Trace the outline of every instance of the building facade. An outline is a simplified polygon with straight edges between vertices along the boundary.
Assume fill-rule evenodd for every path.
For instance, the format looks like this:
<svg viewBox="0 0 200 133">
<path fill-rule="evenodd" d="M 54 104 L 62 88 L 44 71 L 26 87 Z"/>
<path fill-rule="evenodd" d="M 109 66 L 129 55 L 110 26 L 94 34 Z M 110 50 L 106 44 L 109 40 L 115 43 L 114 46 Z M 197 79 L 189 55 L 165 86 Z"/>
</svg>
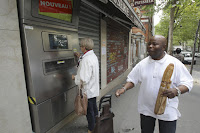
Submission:
<svg viewBox="0 0 200 133">
<path fill-rule="evenodd" d="M 67 1 L 58 0 L 53 2 L 49 0 L 13 0 L 9 1 L 3 0 L 0 3 L 0 18 L 1 50 L 0 50 L 1 86 L 0 95 L 1 93 L 0 116 L 1 132 L 8 133 L 12 132 L 19 133 L 25 132 L 30 133 L 33 131 L 37 133 L 51 132 L 55 132 L 65 124 L 75 117 L 73 104 L 76 94 L 76 87 L 71 78 L 71 74 L 76 73 L 76 60 L 72 52 L 80 51 L 79 44 L 79 39 L 85 37 L 89 37 L 93 39 L 95 44 L 94 51 L 98 58 L 100 63 L 100 80 L 99 82 L 101 87 L 99 99 L 113 88 L 122 82 L 130 71 L 135 59 L 135 55 L 140 58 L 143 48 L 142 35 L 135 34 L 135 40 L 133 39 L 132 26 L 137 27 L 145 32 L 145 27 L 135 13 L 133 9 L 126 0 L 121 0 L 117 1 L 113 0 L 95 0 Z M 52 7 L 56 10 L 51 11 Z"/>
<path fill-rule="evenodd" d="M 132 27 L 132 39 L 131 44 L 133 47 L 133 55 L 134 63 L 136 63 L 142 59 L 147 56 L 147 44 L 152 36 L 153 36 L 153 17 L 149 17 L 142 14 L 146 13 L 139 8 L 141 7 L 133 7 L 136 13 L 141 20 L 141 21 L 143 24 L 146 30 L 145 32 L 140 29 L 136 27 Z M 131 2 L 130 3 L 132 6 Z"/>
</svg>

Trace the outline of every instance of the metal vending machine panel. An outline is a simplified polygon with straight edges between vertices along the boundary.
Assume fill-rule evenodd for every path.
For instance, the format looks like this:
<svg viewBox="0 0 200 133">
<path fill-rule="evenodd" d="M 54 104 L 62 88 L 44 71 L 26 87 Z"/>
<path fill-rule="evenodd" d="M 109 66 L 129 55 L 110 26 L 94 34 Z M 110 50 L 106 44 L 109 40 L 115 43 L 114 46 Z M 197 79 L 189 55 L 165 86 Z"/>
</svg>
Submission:
<svg viewBox="0 0 200 133">
<path fill-rule="evenodd" d="M 32 117 L 33 128 L 36 132 L 45 132 L 63 119 L 75 109 L 73 105 L 75 97 L 76 91 L 74 81 L 72 81 L 71 76 L 72 74 L 76 74 L 76 61 L 73 54 L 73 49 L 79 49 L 77 33 L 72 31 L 62 30 L 51 28 L 49 28 L 33 25 L 32 26 L 24 24 L 24 43 L 23 47 L 25 62 L 26 76 L 28 92 L 29 101 L 32 101 L 32 104 L 30 104 L 30 108 Z"/>
<path fill-rule="evenodd" d="M 76 87 L 71 77 L 72 74 L 76 74 L 76 65 L 77 63 L 75 59 L 73 50 L 79 51 L 78 28 L 78 17 L 80 5 L 80 1 L 70 0 L 17 0 L 18 7 L 22 46 L 26 81 L 29 102 L 31 115 L 32 126 L 35 133 L 43 133 L 49 130 L 68 115 L 74 110 L 74 101 L 76 93 Z"/>
</svg>

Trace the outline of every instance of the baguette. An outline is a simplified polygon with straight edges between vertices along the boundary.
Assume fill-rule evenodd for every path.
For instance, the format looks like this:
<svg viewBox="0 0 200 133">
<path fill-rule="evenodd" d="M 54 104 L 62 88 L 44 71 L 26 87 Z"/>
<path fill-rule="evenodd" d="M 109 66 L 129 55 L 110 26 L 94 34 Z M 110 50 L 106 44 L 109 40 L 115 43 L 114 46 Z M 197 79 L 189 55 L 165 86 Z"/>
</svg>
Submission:
<svg viewBox="0 0 200 133">
<path fill-rule="evenodd" d="M 171 79 L 170 81 L 173 71 L 174 67 L 174 63 L 173 65 L 172 63 L 168 65 L 164 72 L 161 83 L 158 94 L 155 107 L 154 109 L 154 113 L 157 115 L 159 115 L 163 114 L 165 110 L 167 97 L 165 96 L 161 96 L 161 95 L 165 89 L 170 89 L 171 81 Z"/>
</svg>

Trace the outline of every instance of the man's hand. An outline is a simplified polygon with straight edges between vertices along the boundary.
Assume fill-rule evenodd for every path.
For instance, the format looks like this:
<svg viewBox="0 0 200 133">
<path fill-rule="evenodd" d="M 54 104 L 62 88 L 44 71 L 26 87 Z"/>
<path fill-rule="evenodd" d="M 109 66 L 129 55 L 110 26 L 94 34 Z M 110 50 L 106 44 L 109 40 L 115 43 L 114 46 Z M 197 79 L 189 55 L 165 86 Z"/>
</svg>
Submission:
<svg viewBox="0 0 200 133">
<path fill-rule="evenodd" d="M 162 96 L 165 96 L 171 99 L 172 98 L 176 97 L 178 93 L 176 89 L 174 88 L 170 88 L 172 89 L 167 90 L 169 89 L 164 90 L 162 94 Z"/>
<path fill-rule="evenodd" d="M 120 89 L 118 89 L 115 94 L 116 96 L 117 97 L 118 97 L 126 91 L 122 88 Z"/>
<path fill-rule="evenodd" d="M 127 83 L 123 86 L 125 87 L 121 87 L 123 88 L 117 90 L 115 94 L 117 96 L 115 97 L 119 97 L 121 94 L 125 93 L 125 91 L 134 87 L 134 84 L 131 82 L 125 82 Z"/>
</svg>

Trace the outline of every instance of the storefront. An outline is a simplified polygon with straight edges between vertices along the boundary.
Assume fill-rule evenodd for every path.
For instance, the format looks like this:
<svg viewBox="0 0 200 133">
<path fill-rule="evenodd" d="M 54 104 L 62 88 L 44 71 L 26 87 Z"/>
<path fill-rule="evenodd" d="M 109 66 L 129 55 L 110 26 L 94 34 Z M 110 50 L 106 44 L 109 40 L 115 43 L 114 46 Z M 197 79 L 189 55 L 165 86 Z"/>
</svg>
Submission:
<svg viewBox="0 0 200 133">
<path fill-rule="evenodd" d="M 131 58 L 135 59 L 133 61 L 134 64 L 139 62 L 141 60 L 147 56 L 146 52 L 147 48 L 145 41 L 145 36 L 143 35 L 139 32 L 134 34 L 133 32 L 131 35 L 131 43 L 132 41 L 131 45 L 133 46 L 133 57 Z"/>
<path fill-rule="evenodd" d="M 133 25 L 144 30 L 146 30 L 126 0 L 83 0 L 79 1 L 71 0 L 18 0 L 17 3 L 12 3 L 19 15 L 19 19 L 12 20 L 18 17 L 16 13 L 14 17 L 9 15 L 11 21 L 20 22 L 20 28 L 17 34 L 20 39 L 18 40 L 19 48 L 15 49 L 17 54 L 8 54 L 7 58 L 4 59 L 5 62 L 13 56 L 20 55 L 23 57 L 23 63 L 21 58 L 16 58 L 17 60 L 21 59 L 21 64 L 18 64 L 18 68 L 12 74 L 7 76 L 7 80 L 17 73 L 15 77 L 21 76 L 20 81 L 16 80 L 15 84 L 11 87 L 5 87 L 9 93 L 5 95 L 13 94 L 13 90 L 18 95 L 19 90 L 23 89 L 23 93 L 20 91 L 23 96 L 17 95 L 8 104 L 13 105 L 18 102 L 22 104 L 11 109 L 17 112 L 21 118 L 15 119 L 19 122 L 15 129 L 22 129 L 21 123 L 26 124 L 26 123 L 31 124 L 32 130 L 36 133 L 41 133 L 55 131 L 57 127 L 61 127 L 65 122 L 69 120 L 74 109 L 73 105 L 76 94 L 76 87 L 70 76 L 76 73 L 76 61 L 73 55 L 74 51 L 80 51 L 79 44 L 79 39 L 85 37 L 91 37 L 94 41 L 95 45 L 94 50 L 99 59 L 100 65 L 100 72 L 101 96 L 114 87 L 110 84 L 116 85 L 120 83 L 115 82 L 129 67 L 130 39 L 130 30 Z M 16 39 L 14 37 L 13 41 L 8 42 L 8 46 L 15 46 Z M 9 32 L 14 31 L 18 28 L 9 30 L 10 27 L 6 27 Z M 24 123 L 23 113 L 27 115 Z M 14 68 L 11 66 L 5 70 L 10 71 L 9 68 Z M 24 101 L 28 99 L 29 105 Z M 11 117 L 9 121 L 14 121 Z M 11 127 L 14 125 L 9 125 L 7 126 Z M 22 52 L 20 51 L 22 47 Z M 15 60 L 11 62 L 16 62 Z"/>
<path fill-rule="evenodd" d="M 128 69 L 128 62 L 129 38 L 129 29 L 126 28 L 115 22 L 112 21 L 114 20 L 108 20 L 106 21 L 107 23 L 107 83 L 109 83 L 120 75 Z"/>
<path fill-rule="evenodd" d="M 98 58 L 99 60 L 100 58 L 100 26 L 100 12 L 92 7 L 88 5 L 82 1 L 81 1 L 80 5 L 79 22 L 78 29 L 78 33 L 79 39 L 86 37 L 89 37 L 93 39 L 94 43 L 94 51 Z"/>
<path fill-rule="evenodd" d="M 145 31 L 145 29 L 143 25 L 135 13 L 132 8 L 126 0 L 118 0 L 120 1 L 112 0 L 82 0 L 82 3 L 86 4 L 86 5 L 94 10 L 98 11 L 100 15 L 100 27 L 101 31 L 100 36 L 100 42 L 99 46 L 100 50 L 99 53 L 95 53 L 100 56 L 101 71 L 100 69 L 101 79 L 100 83 L 101 85 L 101 89 L 110 88 L 110 82 L 112 85 L 113 80 L 117 78 L 129 68 L 129 65 L 133 63 L 132 60 L 134 60 L 132 56 L 130 60 L 130 54 L 133 49 L 133 45 L 131 48 L 130 43 L 130 31 L 133 26 L 136 27 L 140 28 L 141 30 Z M 105 91 L 103 94 L 107 91 L 103 90 Z M 109 89 L 106 90 L 109 91 Z M 80 17 L 81 19 L 81 14 Z"/>
</svg>

